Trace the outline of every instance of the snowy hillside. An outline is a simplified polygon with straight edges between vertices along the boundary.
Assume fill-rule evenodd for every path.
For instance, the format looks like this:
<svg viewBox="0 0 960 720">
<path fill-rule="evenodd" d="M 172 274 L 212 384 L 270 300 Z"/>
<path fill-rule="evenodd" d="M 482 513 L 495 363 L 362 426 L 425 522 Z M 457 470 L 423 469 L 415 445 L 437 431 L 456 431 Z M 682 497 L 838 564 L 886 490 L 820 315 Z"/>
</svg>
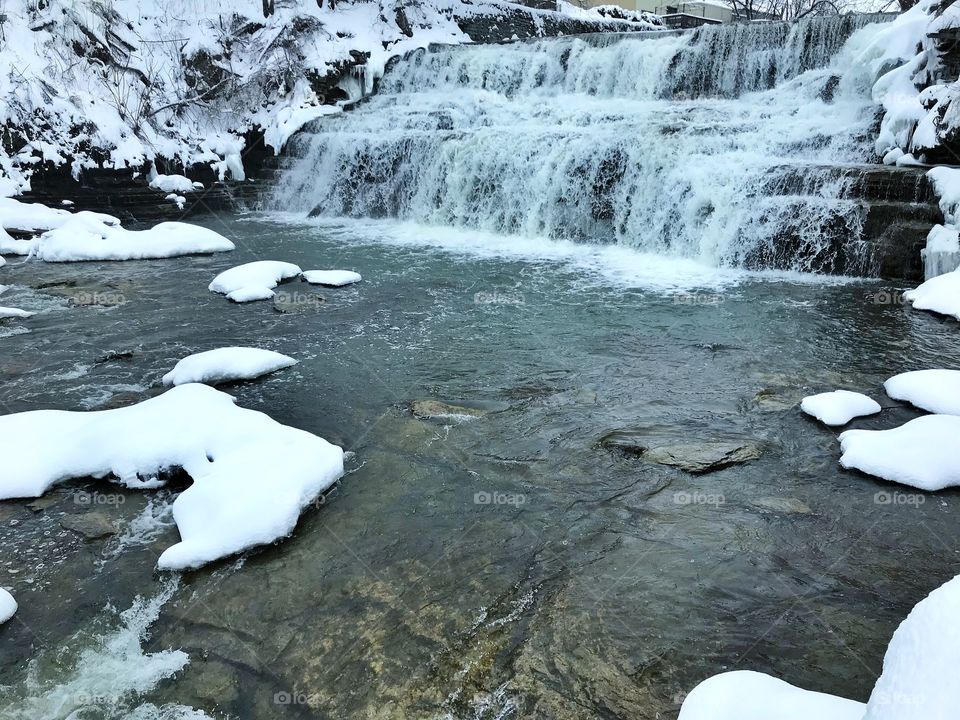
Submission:
<svg viewBox="0 0 960 720">
<path fill-rule="evenodd" d="M 0 120 L 4 127 L 0 169 L 0 194 L 8 195 L 19 190 L 39 163 L 69 164 L 75 176 L 83 167 L 137 167 L 159 155 L 180 164 L 206 163 L 221 177 L 243 178 L 242 155 L 245 131 L 261 126 L 266 144 L 278 149 L 292 132 L 314 118 L 340 110 L 335 103 L 360 96 L 391 57 L 428 44 L 469 42 L 456 20 L 478 14 L 494 15 L 519 6 L 492 3 L 468 4 L 452 0 L 355 2 L 335 5 L 303 0 L 209 0 L 201 4 L 184 0 L 81 0 L 73 3 L 10 0 L 4 4 L 0 30 Z M 579 10 L 596 23 L 620 25 Z M 522 9 L 534 19 L 552 13 Z"/>
</svg>

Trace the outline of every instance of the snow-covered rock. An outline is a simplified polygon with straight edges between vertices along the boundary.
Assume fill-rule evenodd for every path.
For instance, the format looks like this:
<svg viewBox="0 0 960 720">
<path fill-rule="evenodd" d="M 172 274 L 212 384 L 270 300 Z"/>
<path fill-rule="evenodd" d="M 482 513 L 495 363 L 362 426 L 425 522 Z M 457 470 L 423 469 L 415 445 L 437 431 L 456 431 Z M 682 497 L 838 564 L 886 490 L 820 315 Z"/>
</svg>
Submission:
<svg viewBox="0 0 960 720">
<path fill-rule="evenodd" d="M 149 183 L 150 187 L 166 193 L 180 194 L 193 192 L 196 188 L 193 182 L 183 175 L 170 175 L 158 174 Z"/>
<path fill-rule="evenodd" d="M 960 577 L 956 577 L 937 589 L 916 605 L 895 632 L 885 654 L 882 673 L 875 685 L 867 704 L 797 688 L 779 679 L 760 673 L 745 671 L 728 672 L 707 679 L 690 692 L 683 703 L 678 720 L 956 720 L 960 715 L 960 684 L 956 680 L 956 669 L 960 663 Z"/>
<path fill-rule="evenodd" d="M 4 589 L 0 587 L 0 625 L 11 619 L 18 609 L 18 605 L 16 601 L 10 593 Z"/>
<path fill-rule="evenodd" d="M 837 426 L 846 424 L 854 418 L 874 414 L 881 411 L 881 406 L 874 400 L 864 394 L 843 390 L 838 390 L 805 397 L 801 402 L 801 408 L 803 412 L 816 418 L 825 424 L 832 426 Z"/>
<path fill-rule="evenodd" d="M 960 484 L 960 454 L 957 450 L 957 440 L 960 436 L 960 417 L 951 415 L 929 415 L 912 420 L 899 427 L 883 431 L 861 430 L 847 430 L 839 436 L 842 453 L 840 464 L 847 469 L 856 469 L 886 480 L 912 486 L 922 490 L 935 491 Z"/>
<path fill-rule="evenodd" d="M 916 605 L 895 632 L 884 656 L 883 671 L 871 694 L 863 720 L 954 720 L 960 716 L 960 684 L 957 680 L 957 669 L 960 663 L 960 577 L 956 577 L 937 589 Z"/>
<path fill-rule="evenodd" d="M 157 397 L 129 407 L 96 412 L 34 411 L 0 416 L 0 499 L 40 496 L 53 485 L 77 477 L 110 477 L 133 488 L 171 468 L 182 468 L 194 481 L 173 503 L 173 514 L 182 539 L 162 554 L 157 565 L 162 569 L 191 568 L 291 534 L 302 510 L 343 475 L 343 450 L 312 434 L 278 423 L 262 413 L 237 407 L 232 397 L 201 384 L 179 385 Z M 44 452 L 35 450 L 42 439 Z"/>
<path fill-rule="evenodd" d="M 211 385 L 238 380 L 248 380 L 289 367 L 297 363 L 294 358 L 272 351 L 248 347 L 226 347 L 191 355 L 179 361 L 171 372 L 167 373 L 161 381 L 166 385 L 182 385 L 188 383 L 203 383 Z"/>
<path fill-rule="evenodd" d="M 866 704 L 826 694 L 800 689 L 784 681 L 762 673 L 747 671 L 733 671 L 714 676 L 699 684 L 684 700 L 678 720 L 862 720 Z"/>
<path fill-rule="evenodd" d="M 73 216 L 66 224 L 45 233 L 31 244 L 31 255 L 48 262 L 99 261 L 117 261 L 166 258 L 192 254 L 207 254 L 234 250 L 235 246 L 230 240 L 210 229 L 182 222 L 163 222 L 147 230 L 133 231 L 105 224 L 94 218 Z"/>
<path fill-rule="evenodd" d="M 360 274 L 352 271 L 340 270 L 314 270 L 303 272 L 303 277 L 308 283 L 334 287 L 338 287 L 360 282 L 363 278 Z"/>
<path fill-rule="evenodd" d="M 960 271 L 954 271 L 937 276 L 927 280 L 915 289 L 904 292 L 903 296 L 906 301 L 911 302 L 914 309 L 931 311 L 939 314 L 948 315 L 960 320 Z"/>
<path fill-rule="evenodd" d="M 278 261 L 255 261 L 228 269 L 216 276 L 209 286 L 210 291 L 226 295 L 231 300 L 237 303 L 268 299 L 274 296 L 273 290 L 281 281 L 301 275 L 302 269 L 295 264 Z"/>
<path fill-rule="evenodd" d="M 883 385 L 887 393 L 893 399 L 909 402 L 914 406 L 929 412 L 953 415 L 960 415 L 960 371 L 945 369 L 931 369 L 902 373 L 887 380 Z"/>
<path fill-rule="evenodd" d="M 23 310 L 18 308 L 4 307 L 0 307 L 0 319 L 13 318 L 25 318 L 33 316 L 33 312 Z"/>
<path fill-rule="evenodd" d="M 117 218 L 107 214 L 85 211 L 74 213 L 61 209 L 48 207 L 40 203 L 26 203 L 10 198 L 0 198 L 0 226 L 5 230 L 18 230 L 30 232 L 44 231 L 58 228 L 74 219 L 82 218 L 110 226 L 119 226 L 120 222 Z"/>
</svg>

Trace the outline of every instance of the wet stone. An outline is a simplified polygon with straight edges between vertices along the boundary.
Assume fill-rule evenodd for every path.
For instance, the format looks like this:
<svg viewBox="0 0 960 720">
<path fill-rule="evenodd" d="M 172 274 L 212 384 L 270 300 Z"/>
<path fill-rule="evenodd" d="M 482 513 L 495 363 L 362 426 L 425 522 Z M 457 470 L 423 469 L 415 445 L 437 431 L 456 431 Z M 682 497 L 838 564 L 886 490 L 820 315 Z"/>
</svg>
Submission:
<svg viewBox="0 0 960 720">
<path fill-rule="evenodd" d="M 89 513 L 67 516 L 60 520 L 60 525 L 64 528 L 79 533 L 89 540 L 110 536 L 116 533 L 116 528 L 110 519 L 103 512 L 95 511 Z"/>
<path fill-rule="evenodd" d="M 763 497 L 751 501 L 751 505 L 759 509 L 784 514 L 811 514 L 812 510 L 807 504 L 796 498 L 782 497 Z"/>
<path fill-rule="evenodd" d="M 705 474 L 757 459 L 761 456 L 760 446 L 753 443 L 717 442 L 705 442 L 662 446 L 650 449 L 644 455 L 645 459 L 660 464 L 674 466 L 693 474 Z"/>
</svg>

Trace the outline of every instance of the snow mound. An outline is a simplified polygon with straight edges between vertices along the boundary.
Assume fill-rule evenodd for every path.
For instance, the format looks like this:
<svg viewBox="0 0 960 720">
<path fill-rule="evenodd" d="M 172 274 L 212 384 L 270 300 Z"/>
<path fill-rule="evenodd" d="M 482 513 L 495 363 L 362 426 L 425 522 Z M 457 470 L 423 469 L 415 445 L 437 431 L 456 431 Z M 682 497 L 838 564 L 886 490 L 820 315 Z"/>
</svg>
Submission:
<svg viewBox="0 0 960 720">
<path fill-rule="evenodd" d="M 956 450 L 956 440 L 960 435 L 960 417 L 949 415 L 932 415 L 914 419 L 899 427 L 884 431 L 848 430 L 839 435 L 842 453 L 840 464 L 847 469 L 853 468 L 889 481 L 911 486 L 928 491 L 935 491 L 960 484 L 960 454 Z"/>
<path fill-rule="evenodd" d="M 291 263 L 276 261 L 256 261 L 231 268 L 216 276 L 209 286 L 210 291 L 226 295 L 231 300 L 237 303 L 268 299 L 274 296 L 273 289 L 283 280 L 299 276 L 302 272 L 301 268 Z"/>
<path fill-rule="evenodd" d="M 905 300 L 911 302 L 914 308 L 920 310 L 925 310 L 954 317 L 960 321 L 960 271 L 953 271 L 929 279 L 916 288 L 905 292 L 903 296 Z"/>
<path fill-rule="evenodd" d="M 166 193 L 175 193 L 179 194 L 192 192 L 196 189 L 194 183 L 189 179 L 182 175 L 170 175 L 158 174 L 149 184 L 151 188 L 159 190 Z"/>
<path fill-rule="evenodd" d="M 960 371 L 944 369 L 932 369 L 902 373 L 889 379 L 883 384 L 887 394 L 894 399 L 908 402 L 915 406 L 928 412 L 952 415 L 960 415 Z"/>
<path fill-rule="evenodd" d="M 678 720 L 862 720 L 864 711 L 867 706 L 861 703 L 821 693 L 800 689 L 784 681 L 762 673 L 747 671 L 733 671 L 714 676 L 701 683 L 689 693 L 682 706 Z"/>
<path fill-rule="evenodd" d="M 167 373 L 161 381 L 166 385 L 181 385 L 189 383 L 203 383 L 212 385 L 235 380 L 248 380 L 289 367 L 297 363 L 295 359 L 279 353 L 262 349 L 246 347 L 226 347 L 191 355 L 179 361 L 171 372 Z"/>
<path fill-rule="evenodd" d="M 837 426 L 846 424 L 856 417 L 874 414 L 881 411 L 881 406 L 874 400 L 864 394 L 843 390 L 837 390 L 804 397 L 801 403 L 801 408 L 803 412 L 816 418 L 827 425 Z"/>
<path fill-rule="evenodd" d="M 160 569 L 191 569 L 255 546 L 271 543 L 292 533 L 302 510 L 343 475 L 343 450 L 312 434 L 276 422 L 264 414 L 235 406 L 233 397 L 201 384 L 186 384 L 134 406 L 97 412 L 35 411 L 0 416 L 0 499 L 40 496 L 53 485 L 72 478 L 113 476 L 121 484 L 135 487 L 169 469 L 182 468 L 194 481 L 173 503 L 173 514 L 182 540 L 165 551 L 157 562 Z M 40 438 L 56 438 L 42 454 L 35 451 Z"/>
<path fill-rule="evenodd" d="M 0 625 L 11 619 L 18 609 L 18 605 L 16 601 L 10 593 L 2 588 L 0 588 Z"/>
<path fill-rule="evenodd" d="M 126 230 L 118 226 L 110 226 L 94 218 L 75 216 L 60 227 L 45 233 L 31 244 L 31 255 L 48 262 L 103 261 L 116 261 L 166 258 L 192 254 L 206 254 L 229 251 L 236 249 L 232 241 L 209 229 L 183 222 L 163 222 L 147 230 L 139 231 Z"/>
<path fill-rule="evenodd" d="M 35 313 L 16 308 L 4 307 L 0 307 L 0 319 L 15 318 L 25 318 L 33 316 Z"/>
<path fill-rule="evenodd" d="M 960 685 L 955 677 L 960 662 L 960 577 L 956 577 L 935 590 L 917 605 L 895 631 L 884 657 L 883 671 L 872 692 L 863 720 L 953 720 L 960 715 Z"/>
<path fill-rule="evenodd" d="M 335 287 L 339 287 L 360 282 L 363 278 L 360 274 L 352 271 L 340 270 L 313 270 L 303 272 L 303 277 L 308 283 L 313 284 Z"/>
</svg>

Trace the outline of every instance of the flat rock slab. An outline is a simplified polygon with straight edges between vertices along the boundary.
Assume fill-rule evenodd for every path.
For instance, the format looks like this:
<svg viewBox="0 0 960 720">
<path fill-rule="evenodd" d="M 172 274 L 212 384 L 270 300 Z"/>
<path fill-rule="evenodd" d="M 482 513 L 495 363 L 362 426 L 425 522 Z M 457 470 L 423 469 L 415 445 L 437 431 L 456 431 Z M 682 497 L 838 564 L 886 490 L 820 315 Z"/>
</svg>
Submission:
<svg viewBox="0 0 960 720">
<path fill-rule="evenodd" d="M 417 400 L 410 403 L 410 410 L 415 417 L 422 419 L 438 419 L 442 420 L 479 418 L 485 416 L 486 412 L 482 410 L 449 404 L 434 400 Z"/>
<path fill-rule="evenodd" d="M 666 445 L 650 449 L 643 455 L 647 460 L 661 464 L 674 466 L 694 474 L 703 474 L 713 472 L 734 465 L 757 459 L 762 455 L 759 446 L 752 443 L 717 442 Z"/>
<path fill-rule="evenodd" d="M 704 474 L 757 459 L 761 456 L 761 448 L 759 444 L 750 441 L 736 440 L 716 440 L 692 443 L 669 443 L 661 444 L 662 438 L 652 438 L 644 431 L 624 430 L 609 433 L 599 440 L 599 446 L 641 457 L 650 462 L 677 467 L 693 474 Z"/>
<path fill-rule="evenodd" d="M 64 517 L 60 520 L 60 525 L 66 529 L 79 533 L 89 540 L 110 536 L 116 533 L 116 529 L 108 517 L 100 512 L 92 512 Z"/>
</svg>

